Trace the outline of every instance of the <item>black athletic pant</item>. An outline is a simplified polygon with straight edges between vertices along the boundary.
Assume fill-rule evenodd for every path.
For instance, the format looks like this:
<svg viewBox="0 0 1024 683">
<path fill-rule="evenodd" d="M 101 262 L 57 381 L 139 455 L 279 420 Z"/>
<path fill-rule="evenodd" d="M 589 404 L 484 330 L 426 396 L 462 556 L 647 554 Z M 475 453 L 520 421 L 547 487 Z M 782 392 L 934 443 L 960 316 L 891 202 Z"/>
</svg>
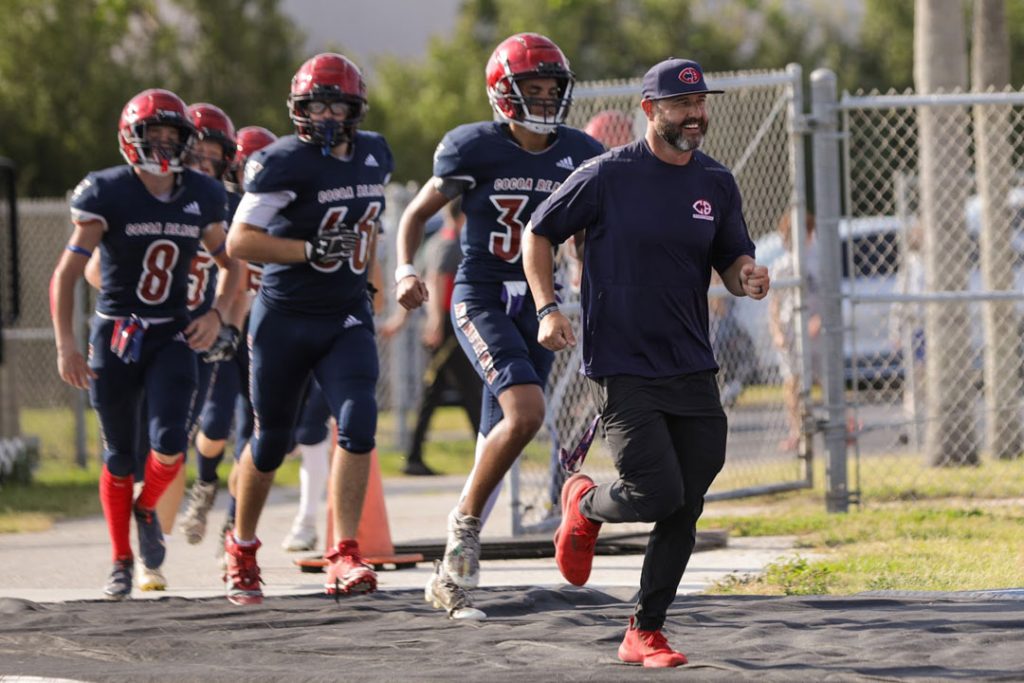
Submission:
<svg viewBox="0 0 1024 683">
<path fill-rule="evenodd" d="M 603 430 L 619 473 L 618 481 L 599 485 L 581 499 L 580 510 L 586 517 L 599 522 L 655 522 L 645 555 L 635 613 L 638 629 L 655 630 L 662 626 L 695 545 L 697 520 L 702 513 L 705 493 L 724 464 L 728 421 L 722 408 L 714 372 L 708 371 L 673 377 L 654 379 L 621 375 L 588 382 L 600 411 Z"/>
<path fill-rule="evenodd" d="M 460 347 L 450 319 L 445 317 L 444 334 L 441 344 L 433 351 L 423 375 L 423 391 L 416 425 L 407 462 L 422 462 L 422 449 L 433 413 L 441 405 L 445 390 L 452 386 L 458 390 L 460 401 L 472 425 L 475 438 L 480 428 L 483 383 Z"/>
</svg>

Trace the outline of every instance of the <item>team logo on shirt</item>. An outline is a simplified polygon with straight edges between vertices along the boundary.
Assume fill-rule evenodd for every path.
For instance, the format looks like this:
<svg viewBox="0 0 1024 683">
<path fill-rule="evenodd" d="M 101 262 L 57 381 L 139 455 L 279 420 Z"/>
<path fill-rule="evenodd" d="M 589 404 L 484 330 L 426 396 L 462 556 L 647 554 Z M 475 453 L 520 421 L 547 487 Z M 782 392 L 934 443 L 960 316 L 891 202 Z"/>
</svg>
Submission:
<svg viewBox="0 0 1024 683">
<path fill-rule="evenodd" d="M 714 220 L 712 205 L 706 199 L 699 199 L 692 205 L 694 212 L 693 219 L 713 221 Z"/>
</svg>

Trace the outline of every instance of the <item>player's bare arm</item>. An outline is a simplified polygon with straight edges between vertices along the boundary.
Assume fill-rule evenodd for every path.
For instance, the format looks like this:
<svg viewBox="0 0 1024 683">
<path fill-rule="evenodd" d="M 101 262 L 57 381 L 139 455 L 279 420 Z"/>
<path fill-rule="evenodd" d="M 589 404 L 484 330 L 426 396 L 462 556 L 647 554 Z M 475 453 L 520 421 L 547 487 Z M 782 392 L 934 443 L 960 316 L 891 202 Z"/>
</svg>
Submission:
<svg viewBox="0 0 1024 683">
<path fill-rule="evenodd" d="M 75 222 L 73 233 L 54 273 L 51 285 L 52 312 L 56 343 L 58 369 L 62 380 L 79 389 L 88 389 L 89 379 L 97 377 L 96 373 L 88 367 L 86 360 L 78 346 L 72 325 L 75 283 L 82 277 L 91 254 L 97 247 L 102 239 L 104 226 L 101 221 L 94 220 L 85 222 Z"/>
<path fill-rule="evenodd" d="M 752 257 L 743 255 L 735 260 L 732 265 L 721 274 L 724 286 L 735 296 L 747 296 L 756 300 L 763 299 L 768 293 L 770 286 L 770 279 L 767 267 L 756 263 Z"/>
<path fill-rule="evenodd" d="M 534 233 L 529 224 L 523 234 L 523 267 L 537 308 L 539 321 L 538 342 L 547 349 L 554 351 L 577 345 L 570 321 L 558 310 L 555 295 L 553 274 L 554 270 L 553 245 L 547 237 Z"/>
<path fill-rule="evenodd" d="M 233 258 L 262 263 L 300 263 L 306 261 L 306 242 L 301 240 L 272 236 L 261 227 L 243 222 L 235 222 L 228 233 L 227 254 Z"/>
<path fill-rule="evenodd" d="M 425 284 L 415 271 L 412 264 L 415 253 L 422 243 L 427 220 L 451 200 L 437 188 L 436 179 L 431 178 L 422 188 L 403 213 L 399 225 L 397 241 L 397 254 L 398 268 L 396 272 L 396 299 L 405 309 L 416 309 L 429 299 L 429 294 Z"/>
</svg>

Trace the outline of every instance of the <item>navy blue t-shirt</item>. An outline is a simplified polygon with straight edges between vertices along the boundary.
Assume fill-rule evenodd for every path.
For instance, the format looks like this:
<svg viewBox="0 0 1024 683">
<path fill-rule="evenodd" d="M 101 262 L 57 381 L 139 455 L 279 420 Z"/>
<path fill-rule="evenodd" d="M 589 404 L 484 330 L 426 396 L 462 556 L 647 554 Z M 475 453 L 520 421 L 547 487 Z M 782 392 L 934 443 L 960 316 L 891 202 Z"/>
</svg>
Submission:
<svg viewBox="0 0 1024 683">
<path fill-rule="evenodd" d="M 466 223 L 461 235 L 461 244 L 464 256 L 456 277 L 457 283 L 496 282 L 525 279 L 521 258 L 522 233 L 536 207 L 552 192 L 584 161 L 603 152 L 603 146 L 587 134 L 569 127 L 558 127 L 554 142 L 542 152 L 529 152 L 518 145 L 510 136 L 507 126 L 496 122 L 481 122 L 460 126 L 447 133 L 438 146 L 434 158 L 434 177 L 460 179 L 470 184 L 461 201 Z"/>
<path fill-rule="evenodd" d="M 186 316 L 187 312 L 190 264 L 201 245 L 200 240 L 203 231 L 211 224 L 225 221 L 227 200 L 223 183 L 186 168 L 180 175 L 168 201 L 160 200 L 149 192 L 131 166 L 123 165 L 91 173 L 74 190 L 71 201 L 72 218 L 79 221 L 104 220 L 106 227 L 100 246 L 102 282 L 96 310 L 103 315 L 122 317 L 134 314 L 150 318 Z"/>
<path fill-rule="evenodd" d="M 277 214 L 266 230 L 270 235 L 307 241 L 319 234 L 335 232 L 349 226 L 361 233 L 361 244 L 348 259 L 322 263 L 264 264 L 259 297 L 272 309 L 309 315 L 334 315 L 350 311 L 366 301 L 367 269 L 370 257 L 369 249 L 385 207 L 384 189 L 393 168 L 392 154 L 384 138 L 377 133 L 358 131 L 352 145 L 352 156 L 346 160 L 323 155 L 320 146 L 303 143 L 294 135 L 283 137 L 252 155 L 246 165 L 244 188 L 246 192 L 261 193 L 290 192 L 295 198 Z"/>
<path fill-rule="evenodd" d="M 731 171 L 698 150 L 684 167 L 660 161 L 642 139 L 608 152 L 581 167 L 533 213 L 531 230 L 557 244 L 586 229 L 582 288 L 584 372 L 591 378 L 622 374 L 646 377 L 669 377 L 717 368 L 708 335 L 708 292 L 712 266 L 721 274 L 743 255 L 755 255 L 743 215 L 739 190 Z"/>
</svg>

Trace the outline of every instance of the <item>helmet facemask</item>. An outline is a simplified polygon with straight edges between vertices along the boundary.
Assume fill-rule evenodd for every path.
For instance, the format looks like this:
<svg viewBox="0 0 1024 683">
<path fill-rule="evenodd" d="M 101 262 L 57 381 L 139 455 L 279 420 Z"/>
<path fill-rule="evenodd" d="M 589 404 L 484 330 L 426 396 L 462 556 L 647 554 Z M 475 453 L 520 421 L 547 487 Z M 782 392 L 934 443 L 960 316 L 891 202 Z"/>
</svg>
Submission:
<svg viewBox="0 0 1024 683">
<path fill-rule="evenodd" d="M 123 140 L 122 153 L 128 163 L 152 175 L 163 176 L 182 172 L 185 168 L 184 157 L 192 135 L 192 129 L 178 121 L 171 122 L 142 120 L 121 130 Z M 150 125 L 155 126 L 167 126 L 176 128 L 179 133 L 179 140 L 175 143 L 154 143 L 149 141 L 147 134 Z"/>
<path fill-rule="evenodd" d="M 496 93 L 489 93 L 492 106 L 503 120 L 514 122 L 536 133 L 547 134 L 555 132 L 557 126 L 564 124 L 571 106 L 574 80 L 559 68 L 555 73 L 548 74 L 541 71 L 533 73 L 512 76 L 499 82 L 498 88 L 507 87 L 510 93 L 503 96 Z M 538 97 L 528 97 L 522 93 L 522 83 L 528 79 L 554 77 L 558 84 L 558 98 Z"/>
<path fill-rule="evenodd" d="M 307 143 L 319 145 L 324 156 L 330 155 L 333 148 L 340 144 L 353 141 L 358 124 L 364 119 L 367 108 L 365 100 L 349 95 L 339 95 L 333 88 L 317 87 L 312 92 L 299 96 L 291 95 L 288 100 L 290 114 L 300 140 Z M 335 103 L 341 102 L 347 105 L 348 111 L 344 119 L 338 120 L 333 114 L 321 119 L 314 119 L 308 110 L 311 102 L 327 103 L 329 107 Z"/>
</svg>

